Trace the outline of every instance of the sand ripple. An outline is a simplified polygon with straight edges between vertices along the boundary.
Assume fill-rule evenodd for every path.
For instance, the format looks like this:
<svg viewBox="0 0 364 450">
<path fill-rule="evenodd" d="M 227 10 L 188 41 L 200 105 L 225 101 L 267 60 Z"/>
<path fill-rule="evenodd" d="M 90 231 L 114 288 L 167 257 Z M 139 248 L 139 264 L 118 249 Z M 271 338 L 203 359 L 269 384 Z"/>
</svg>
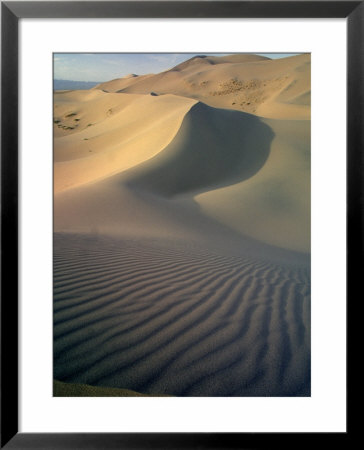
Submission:
<svg viewBox="0 0 364 450">
<path fill-rule="evenodd" d="M 182 396 L 310 396 L 310 272 L 308 266 L 273 262 L 204 249 L 198 245 L 152 240 L 125 240 L 56 233 L 54 243 L 54 378 L 63 381 L 128 389 L 153 395 L 166 394 Z"/>
</svg>

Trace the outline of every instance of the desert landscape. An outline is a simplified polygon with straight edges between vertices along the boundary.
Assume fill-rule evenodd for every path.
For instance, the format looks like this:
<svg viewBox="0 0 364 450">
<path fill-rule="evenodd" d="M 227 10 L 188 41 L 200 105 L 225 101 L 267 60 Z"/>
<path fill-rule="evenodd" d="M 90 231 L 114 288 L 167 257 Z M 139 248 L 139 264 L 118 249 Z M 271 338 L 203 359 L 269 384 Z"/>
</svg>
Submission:
<svg viewBox="0 0 364 450">
<path fill-rule="evenodd" d="M 185 61 L 159 73 L 126 75 L 84 90 L 54 90 L 54 396 L 281 396 L 311 396 L 310 318 L 310 128 L 311 62 L 309 54 L 277 58 L 248 54 L 186 56 Z"/>
</svg>

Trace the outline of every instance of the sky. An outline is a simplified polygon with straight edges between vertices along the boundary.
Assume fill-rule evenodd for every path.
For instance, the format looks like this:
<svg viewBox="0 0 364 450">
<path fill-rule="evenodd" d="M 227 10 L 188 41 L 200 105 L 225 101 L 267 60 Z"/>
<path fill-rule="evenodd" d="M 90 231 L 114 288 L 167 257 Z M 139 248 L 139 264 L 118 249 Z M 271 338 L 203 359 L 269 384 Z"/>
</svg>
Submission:
<svg viewBox="0 0 364 450">
<path fill-rule="evenodd" d="M 54 79 L 81 81 L 107 81 L 133 73 L 138 75 L 150 73 L 158 73 L 171 68 L 180 63 L 198 54 L 194 53 L 165 53 L 131 54 L 121 53 L 117 54 L 113 53 L 54 53 Z M 267 56 L 271 58 L 280 58 L 294 55 L 295 54 L 282 53 L 268 54 L 259 53 L 259 55 Z M 222 56 L 223 54 L 213 54 Z M 207 52 L 206 55 L 212 55 Z"/>
</svg>

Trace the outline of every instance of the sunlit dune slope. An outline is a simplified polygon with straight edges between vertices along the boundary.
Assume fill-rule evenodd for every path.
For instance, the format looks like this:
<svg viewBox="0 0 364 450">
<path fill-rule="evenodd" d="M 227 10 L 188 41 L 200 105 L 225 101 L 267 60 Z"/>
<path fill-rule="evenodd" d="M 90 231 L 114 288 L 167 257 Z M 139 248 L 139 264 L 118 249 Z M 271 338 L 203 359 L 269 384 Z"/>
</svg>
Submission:
<svg viewBox="0 0 364 450">
<path fill-rule="evenodd" d="M 167 71 L 157 74 L 119 78 L 110 82 L 102 83 L 94 88 L 110 92 L 118 92 L 140 94 L 148 94 L 152 92 L 157 95 L 171 93 L 196 99 L 215 107 L 232 109 L 249 112 L 264 117 L 271 118 L 310 119 L 310 74 L 311 66 L 309 53 L 296 56 L 273 60 L 255 55 L 230 55 L 221 57 L 203 56 L 197 56 Z"/>
<path fill-rule="evenodd" d="M 159 97 L 140 95 L 126 95 L 105 93 L 100 91 L 75 91 L 55 94 L 55 104 L 54 131 L 55 135 L 54 148 L 54 185 L 55 193 L 86 183 L 101 179 L 131 167 L 153 156 L 170 142 L 177 132 L 185 114 L 196 101 L 187 98 L 170 95 Z"/>
</svg>

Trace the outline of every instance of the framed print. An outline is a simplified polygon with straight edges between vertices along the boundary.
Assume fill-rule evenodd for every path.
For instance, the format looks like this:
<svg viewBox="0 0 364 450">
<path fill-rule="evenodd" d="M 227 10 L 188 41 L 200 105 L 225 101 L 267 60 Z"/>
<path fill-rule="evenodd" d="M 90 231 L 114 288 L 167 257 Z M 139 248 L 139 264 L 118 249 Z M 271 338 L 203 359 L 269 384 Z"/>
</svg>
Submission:
<svg viewBox="0 0 364 450">
<path fill-rule="evenodd" d="M 2 224 L 1 445 L 7 448 L 263 448 L 273 442 L 283 446 L 331 436 L 348 445 L 347 340 L 347 303 L 360 276 L 362 230 L 363 2 L 188 1 L 80 2 L 13 2 L 2 2 Z"/>
</svg>

